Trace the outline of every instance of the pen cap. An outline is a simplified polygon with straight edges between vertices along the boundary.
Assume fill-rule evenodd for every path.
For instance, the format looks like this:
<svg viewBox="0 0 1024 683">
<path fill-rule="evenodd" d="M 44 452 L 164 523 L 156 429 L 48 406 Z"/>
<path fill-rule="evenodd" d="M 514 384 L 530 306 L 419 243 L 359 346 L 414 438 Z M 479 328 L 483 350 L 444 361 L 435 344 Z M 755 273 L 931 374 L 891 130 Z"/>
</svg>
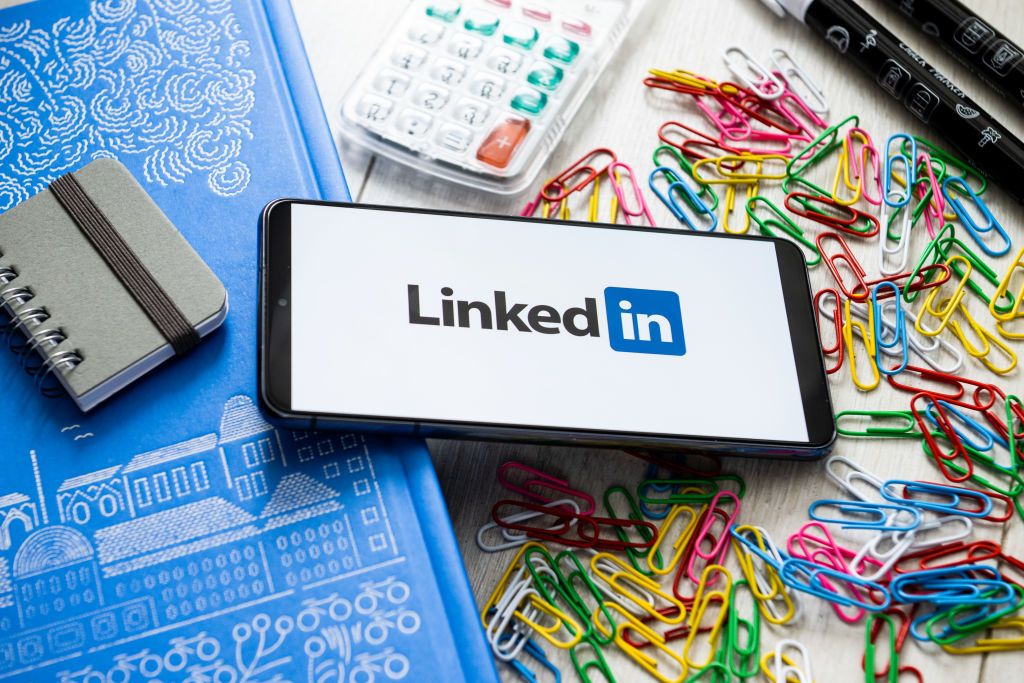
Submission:
<svg viewBox="0 0 1024 683">
<path fill-rule="evenodd" d="M 774 12 L 778 17 L 784 17 L 788 14 L 803 22 L 807 9 L 815 0 L 762 0 L 762 3 Z"/>
</svg>

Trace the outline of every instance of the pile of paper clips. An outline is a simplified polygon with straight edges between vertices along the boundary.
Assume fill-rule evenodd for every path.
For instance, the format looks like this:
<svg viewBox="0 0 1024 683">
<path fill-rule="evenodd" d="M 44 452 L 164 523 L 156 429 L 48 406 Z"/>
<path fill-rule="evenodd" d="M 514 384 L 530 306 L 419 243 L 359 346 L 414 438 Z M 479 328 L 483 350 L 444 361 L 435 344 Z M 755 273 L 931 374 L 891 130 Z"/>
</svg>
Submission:
<svg viewBox="0 0 1024 683">
<path fill-rule="evenodd" d="M 855 387 L 869 393 L 885 382 L 908 397 L 905 410 L 844 410 L 836 418 L 843 437 L 916 440 L 946 481 L 883 480 L 841 454 L 829 459 L 826 472 L 844 496 L 811 504 L 807 523 L 778 546 L 766 529 L 738 522 L 745 485 L 741 478 L 658 459 L 677 479 L 657 479 L 657 467 L 635 489 L 616 485 L 603 493 L 603 517 L 593 497 L 558 478 L 511 461 L 500 468 L 499 481 L 522 499 L 499 500 L 476 540 L 489 552 L 518 550 L 481 614 L 495 655 L 531 682 L 541 667 L 562 679 L 540 643 L 568 650 L 580 680 L 616 680 L 603 652 L 616 647 L 658 681 L 719 683 L 751 679 L 812 683 L 809 652 L 791 637 L 764 648 L 761 621 L 782 629 L 800 620 L 802 594 L 826 600 L 842 622 L 864 625 L 864 681 L 924 680 L 919 670 L 898 661 L 908 639 L 960 654 L 1024 649 L 1024 564 L 991 541 L 972 538 L 977 529 L 1023 516 L 1024 401 L 996 383 L 967 376 L 977 371 L 1012 377 L 1018 361 L 1011 344 L 1024 338 L 1024 248 L 1002 269 L 988 262 L 1012 253 L 1012 239 L 984 201 L 986 179 L 956 156 L 921 138 L 896 132 L 880 150 L 855 115 L 829 126 L 825 97 L 785 51 L 773 51 L 774 70 L 766 69 L 737 47 L 727 49 L 724 58 L 739 83 L 722 82 L 681 70 L 652 70 L 643 83 L 652 91 L 693 106 L 709 123 L 707 130 L 672 119 L 659 127 L 648 180 L 606 148 L 595 149 L 546 182 L 521 214 L 570 219 L 584 205 L 589 220 L 655 226 L 644 192 L 651 192 L 683 226 L 693 230 L 745 233 L 751 230 L 796 242 L 811 269 L 823 262 L 833 282 L 815 295 L 827 370 L 837 381 L 845 364 Z M 875 276 L 855 251 L 875 251 Z M 780 204 L 764 196 L 774 184 L 786 195 Z M 731 550 L 743 576 L 734 578 L 726 566 Z M 605 211 L 600 193 L 603 181 L 613 189 Z M 987 310 L 988 324 L 971 309 Z"/>
</svg>

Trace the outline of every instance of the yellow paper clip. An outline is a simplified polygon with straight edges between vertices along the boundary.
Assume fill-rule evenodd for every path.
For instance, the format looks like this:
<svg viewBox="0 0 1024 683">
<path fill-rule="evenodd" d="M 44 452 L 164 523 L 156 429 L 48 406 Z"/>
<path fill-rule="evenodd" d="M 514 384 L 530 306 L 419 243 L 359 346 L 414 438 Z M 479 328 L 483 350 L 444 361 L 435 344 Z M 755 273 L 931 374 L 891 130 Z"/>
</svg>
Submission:
<svg viewBox="0 0 1024 683">
<path fill-rule="evenodd" d="M 570 616 L 554 605 L 548 602 L 535 590 L 531 588 L 524 592 L 529 606 L 533 608 L 533 613 L 520 610 L 515 610 L 514 614 L 518 620 L 525 624 L 554 646 L 561 649 L 569 649 L 581 641 L 584 633 L 583 627 Z M 534 619 L 534 613 L 549 617 L 554 621 L 544 626 Z M 570 634 L 570 640 L 559 640 L 555 636 L 564 627 Z"/>
<path fill-rule="evenodd" d="M 738 563 L 749 585 L 763 618 L 774 625 L 785 625 L 795 620 L 798 615 L 799 602 L 792 597 L 774 567 L 767 563 L 763 563 L 763 571 L 758 571 L 754 554 L 733 537 L 732 543 Z M 765 537 L 766 533 L 763 529 L 750 525 L 741 525 L 735 528 L 735 534 L 751 534 L 759 548 L 767 554 L 774 555 L 776 551 L 773 545 L 770 549 Z M 781 601 L 786 610 L 780 615 L 776 610 L 774 603 Z"/>
<path fill-rule="evenodd" d="M 733 229 L 729 221 L 731 215 L 735 212 L 736 194 L 739 183 L 730 183 L 727 187 L 725 194 L 724 203 L 725 203 L 722 224 L 725 232 L 731 234 L 745 234 L 749 231 L 751 224 L 751 215 L 745 209 L 746 204 L 759 194 L 759 183 L 756 181 L 746 183 L 746 196 L 742 206 L 743 206 L 744 221 L 742 229 Z"/>
<path fill-rule="evenodd" d="M 867 305 L 867 326 L 853 315 L 850 310 L 851 302 L 847 298 L 844 302 L 844 312 L 843 337 L 849 359 L 850 373 L 853 382 L 857 388 L 863 391 L 870 391 L 876 388 L 880 382 L 880 374 L 876 359 L 876 349 L 874 335 L 874 318 L 873 307 Z M 855 326 L 863 340 L 870 369 L 872 373 L 872 380 L 867 383 L 862 382 L 858 374 L 857 363 L 853 334 Z"/>
<path fill-rule="evenodd" d="M 979 340 L 979 345 L 973 344 L 968 338 L 963 328 L 956 319 L 951 319 L 948 324 L 948 328 L 953 335 L 957 337 L 967 353 L 981 361 L 988 369 L 997 374 L 1004 375 L 1012 372 L 1018 363 L 1018 359 L 1014 351 L 1001 340 L 998 335 L 986 329 L 972 317 L 962 299 L 960 304 L 957 308 L 961 316 L 966 320 L 969 327 Z M 1009 362 L 1005 367 L 998 367 L 989 359 L 995 349 L 1000 350 Z"/>
<path fill-rule="evenodd" d="M 1015 274 L 1019 271 L 1024 276 L 1024 248 L 1022 248 L 999 285 L 989 304 L 989 309 L 992 315 L 1000 322 L 1009 322 L 1016 318 L 1024 315 L 1022 308 L 1024 300 L 1024 282 L 1018 291 L 1015 295 L 1015 303 L 1011 310 L 1004 312 L 998 312 L 996 308 L 997 301 L 1010 294 L 1011 282 Z"/>
<path fill-rule="evenodd" d="M 729 596 L 732 584 L 732 576 L 725 567 L 715 564 L 710 564 L 705 567 L 693 602 L 689 625 L 689 632 L 683 648 L 683 657 L 688 666 L 702 670 L 714 660 L 721 630 L 727 618 L 729 606 Z M 694 661 L 692 653 L 700 635 L 705 635 L 708 651 L 706 659 L 700 662 Z M 702 629 L 707 609 L 711 602 L 719 602 L 718 613 L 711 623 L 710 631 L 704 633 Z M 725 589 L 708 590 L 711 575 L 716 572 L 725 577 Z"/>
<path fill-rule="evenodd" d="M 509 586 L 516 583 L 525 576 L 526 569 L 524 558 L 525 552 L 531 548 L 545 549 L 543 545 L 535 541 L 530 541 L 520 547 L 510 562 L 499 581 L 485 603 L 481 611 L 481 618 L 484 628 L 488 626 L 489 617 L 488 616 L 492 609 L 496 609 Z"/>
<path fill-rule="evenodd" d="M 963 256 L 955 255 L 946 260 L 945 264 L 948 266 L 955 261 L 962 261 L 964 268 L 963 273 L 952 294 L 944 300 L 940 309 L 936 310 L 934 305 L 943 286 L 935 287 L 931 289 L 915 322 L 915 329 L 924 336 L 934 337 L 941 333 L 946 327 L 966 295 L 966 288 L 973 270 L 971 262 Z M 934 328 L 927 328 L 924 323 L 927 314 L 939 320 L 938 326 Z"/>
<path fill-rule="evenodd" d="M 591 559 L 591 567 L 593 575 L 600 579 L 616 593 L 636 605 L 639 611 L 664 624 L 680 624 L 686 619 L 686 606 L 673 595 L 665 592 L 656 581 L 640 573 L 617 557 L 607 552 L 594 553 Z M 625 584 L 632 583 L 676 609 L 674 613 L 665 614 L 658 610 L 656 605 L 648 602 L 629 589 Z M 603 563 L 615 568 L 615 572 L 609 573 L 601 568 Z"/>
<path fill-rule="evenodd" d="M 843 138 L 840 156 L 837 161 L 836 169 L 833 180 L 831 197 L 835 203 L 845 206 L 851 206 L 859 201 L 863 193 L 864 180 L 863 175 L 863 169 L 866 164 L 868 146 L 869 142 L 864 135 L 855 130 L 851 130 L 848 135 Z M 857 174 L 857 181 L 855 185 L 851 179 L 851 166 L 850 159 L 853 154 L 849 141 L 855 135 L 859 135 L 865 146 L 863 155 L 862 172 Z M 855 193 L 851 197 L 844 199 L 840 193 L 840 183 Z"/>
<path fill-rule="evenodd" d="M 652 676 L 662 683 L 682 683 L 688 671 L 688 667 L 684 660 L 665 644 L 665 637 L 655 631 L 616 602 L 607 602 L 604 607 L 619 613 L 624 620 L 617 624 L 614 640 L 620 649 Z M 658 660 L 647 652 L 631 645 L 625 638 L 623 634 L 627 629 L 637 632 L 654 648 L 674 664 L 672 672 L 667 671 L 667 667 L 660 666 Z"/>
<path fill-rule="evenodd" d="M 656 69 L 649 69 L 649 73 L 655 77 L 677 83 L 682 85 L 711 93 L 718 91 L 718 83 L 711 79 L 702 77 L 690 71 L 679 69 L 668 71 Z"/>
<path fill-rule="evenodd" d="M 708 506 L 704 505 L 697 510 L 685 505 L 674 505 L 659 529 L 656 541 L 649 550 L 647 556 L 647 561 L 650 571 L 657 575 L 665 575 L 674 571 L 684 555 L 694 531 Z M 655 565 L 655 559 L 666 540 L 669 536 L 668 532 L 677 518 L 684 514 L 689 517 L 672 546 L 673 552 L 671 559 L 660 567 Z"/>
<path fill-rule="evenodd" d="M 786 167 L 790 158 L 780 154 L 751 154 L 745 153 L 737 155 L 726 155 L 698 160 L 692 165 L 691 174 L 696 181 L 703 184 L 745 184 L 752 181 L 769 180 L 784 180 L 787 176 Z M 705 178 L 699 173 L 699 169 L 713 164 L 717 177 L 713 178 Z M 771 172 L 764 170 L 765 165 L 773 161 L 780 162 L 781 170 Z M 754 172 L 741 172 L 750 163 L 754 164 Z"/>
<path fill-rule="evenodd" d="M 987 631 L 988 635 L 980 636 L 970 645 L 943 644 L 942 648 L 949 654 L 973 654 L 989 652 L 1001 652 L 1019 650 L 1024 650 L 1024 616 L 1006 616 L 988 627 Z M 999 631 L 1012 631 L 1015 635 L 998 636 L 994 634 Z"/>
<path fill-rule="evenodd" d="M 781 659 L 787 670 L 785 674 L 786 683 L 814 683 L 811 679 L 801 676 L 796 664 L 788 655 L 782 654 Z M 771 683 L 779 683 L 773 670 L 773 663 L 777 656 L 775 651 L 770 651 L 761 657 L 761 670 Z"/>
</svg>

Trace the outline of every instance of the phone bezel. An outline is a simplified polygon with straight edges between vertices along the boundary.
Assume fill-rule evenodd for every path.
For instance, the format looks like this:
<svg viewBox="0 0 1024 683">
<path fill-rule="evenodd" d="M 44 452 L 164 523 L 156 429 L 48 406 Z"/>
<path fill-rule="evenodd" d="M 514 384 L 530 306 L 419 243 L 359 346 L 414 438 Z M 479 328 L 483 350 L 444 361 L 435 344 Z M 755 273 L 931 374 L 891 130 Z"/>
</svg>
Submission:
<svg viewBox="0 0 1024 683">
<path fill-rule="evenodd" d="M 794 244 L 784 239 L 742 235 L 703 233 L 662 228 L 650 228 L 575 221 L 543 220 L 554 228 L 563 225 L 634 232 L 641 231 L 674 234 L 684 239 L 756 239 L 774 241 L 809 439 L 805 442 L 739 439 L 725 436 L 717 437 L 605 431 L 581 428 L 494 424 L 452 420 L 418 420 L 403 417 L 296 412 L 291 406 L 291 205 L 302 204 L 413 214 L 423 214 L 517 222 L 537 222 L 533 218 L 313 200 L 282 199 L 268 204 L 263 213 L 261 231 L 259 370 L 260 400 L 265 410 L 274 418 L 290 426 L 310 428 L 335 426 L 451 438 L 466 438 L 488 440 L 516 440 L 540 443 L 589 445 L 625 448 L 677 448 L 745 454 L 767 454 L 786 457 L 817 457 L 828 452 L 836 436 L 831 399 L 820 346 L 810 283 L 802 251 Z M 283 298 L 289 305 L 277 305 Z"/>
</svg>

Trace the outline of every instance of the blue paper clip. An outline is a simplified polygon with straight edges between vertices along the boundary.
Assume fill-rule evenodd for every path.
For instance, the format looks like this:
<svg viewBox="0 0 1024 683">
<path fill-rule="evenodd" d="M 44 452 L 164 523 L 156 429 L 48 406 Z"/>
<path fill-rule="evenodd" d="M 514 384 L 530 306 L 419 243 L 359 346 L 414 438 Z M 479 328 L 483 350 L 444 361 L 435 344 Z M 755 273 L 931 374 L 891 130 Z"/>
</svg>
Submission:
<svg viewBox="0 0 1024 683">
<path fill-rule="evenodd" d="M 739 542 L 751 553 L 755 555 L 778 572 L 781 568 L 781 563 L 789 559 L 788 555 L 780 550 L 779 553 L 781 562 L 772 555 L 764 550 L 755 542 L 747 538 L 733 526 L 729 530 L 732 537 Z"/>
<path fill-rule="evenodd" d="M 654 169 L 649 176 L 649 184 L 652 191 L 680 222 L 688 226 L 691 230 L 712 232 L 717 228 L 718 220 L 713 210 L 707 206 L 699 196 L 698 192 L 690 188 L 680 175 L 668 167 L 662 166 Z M 680 193 L 696 215 L 706 215 L 710 221 L 710 227 L 702 229 L 692 220 L 684 208 L 676 199 L 676 192 Z M 658 189 L 656 179 L 660 173 L 670 182 L 664 192 Z"/>
<path fill-rule="evenodd" d="M 561 683 L 561 672 L 547 657 L 543 649 L 530 637 L 526 642 L 520 654 L 527 653 L 543 667 L 553 674 L 555 683 Z M 539 683 L 539 679 L 536 673 L 517 658 L 507 662 L 517 673 L 521 678 L 529 683 Z M 499 642 L 511 637 L 511 633 L 499 638 Z"/>
<path fill-rule="evenodd" d="M 885 375 L 897 375 L 905 369 L 909 360 L 908 334 L 906 329 L 905 316 L 899 287 L 890 281 L 884 281 L 873 287 L 871 295 L 871 303 L 873 310 L 875 353 L 876 364 L 879 371 Z M 885 303 L 880 306 L 878 299 L 878 293 L 884 288 L 891 289 L 893 294 L 892 301 L 895 307 L 895 319 L 892 323 L 891 329 L 882 316 L 882 307 Z M 895 368 L 889 368 L 883 361 L 884 351 L 899 348 L 901 361 Z M 886 340 L 886 332 L 892 330 L 892 340 Z"/>
<path fill-rule="evenodd" d="M 1008 253 L 1012 246 L 1010 237 L 992 213 L 985 202 L 961 177 L 952 176 L 943 180 L 942 189 L 944 195 L 959 219 L 983 251 L 992 256 L 1000 256 Z M 957 193 L 968 198 L 988 224 L 983 226 L 977 223 L 959 196 L 955 196 L 949 189 L 955 185 Z M 990 247 L 983 239 L 984 235 L 994 230 L 1006 245 L 1002 249 L 996 250 Z"/>
<path fill-rule="evenodd" d="M 902 603 L 912 603 L 927 602 L 939 605 L 995 605 L 1007 602 L 1015 597 L 1013 584 L 1003 580 L 997 568 L 984 565 L 961 565 L 930 570 L 917 571 L 896 576 L 889 582 L 889 589 L 893 598 Z M 979 578 L 977 574 L 989 574 L 995 578 Z"/>
<path fill-rule="evenodd" d="M 983 493 L 967 489 L 916 481 L 894 479 L 885 482 L 880 489 L 881 494 L 886 500 L 944 514 L 948 514 L 979 518 L 983 518 L 991 512 L 993 505 L 991 497 Z M 947 496 L 947 502 L 937 502 L 933 500 L 919 500 L 902 497 L 889 490 L 890 487 L 903 485 L 907 493 L 921 493 L 933 496 Z M 958 507 L 963 498 L 972 498 L 980 502 L 979 510 L 963 510 Z"/>
<path fill-rule="evenodd" d="M 814 502 L 810 505 L 808 513 L 812 519 L 823 523 L 840 524 L 842 529 L 861 529 L 883 531 L 911 531 L 920 526 L 921 520 L 920 512 L 915 508 L 904 505 L 841 500 L 822 499 Z M 867 521 L 848 521 L 842 518 L 834 519 L 821 516 L 817 512 L 820 507 L 833 507 L 842 513 L 873 517 Z M 898 518 L 905 513 L 911 518 L 910 522 L 904 523 L 898 522 Z"/>
<path fill-rule="evenodd" d="M 960 439 L 965 445 L 978 451 L 989 452 L 996 443 L 1008 449 L 1008 442 L 999 433 L 992 431 L 989 427 L 970 417 L 965 413 L 953 405 L 945 401 L 939 400 L 938 404 L 946 415 L 949 424 Z M 929 403 L 925 411 L 926 416 L 936 427 L 940 426 L 935 411 L 935 404 Z M 976 434 L 982 438 L 980 443 L 969 436 L 968 431 Z M 956 422 L 963 423 L 963 428 L 958 427 Z"/>
<path fill-rule="evenodd" d="M 838 605 L 861 608 L 868 611 L 877 612 L 883 611 L 889 607 L 892 598 L 889 590 L 882 584 L 864 579 L 855 575 L 832 569 L 801 558 L 790 558 L 784 562 L 779 573 L 782 580 L 789 587 L 815 596 Z M 820 577 L 845 582 L 867 589 L 867 595 L 881 596 L 882 600 L 879 604 L 866 598 L 862 600 L 826 588 L 816 580 Z M 800 575 L 807 577 L 806 583 L 799 581 Z"/>
<path fill-rule="evenodd" d="M 917 142 L 913 137 L 904 133 L 898 133 L 890 136 L 886 144 L 886 156 L 883 183 L 884 190 L 883 199 L 886 205 L 895 208 L 901 208 L 909 205 L 916 179 Z M 899 190 L 894 192 L 892 185 L 895 162 L 901 162 L 905 170 L 905 192 L 899 199 L 891 200 L 892 194 L 899 194 Z M 910 149 L 910 157 L 903 153 L 903 141 L 909 143 Z M 895 155 L 891 152 L 894 140 L 898 142 Z"/>
</svg>

